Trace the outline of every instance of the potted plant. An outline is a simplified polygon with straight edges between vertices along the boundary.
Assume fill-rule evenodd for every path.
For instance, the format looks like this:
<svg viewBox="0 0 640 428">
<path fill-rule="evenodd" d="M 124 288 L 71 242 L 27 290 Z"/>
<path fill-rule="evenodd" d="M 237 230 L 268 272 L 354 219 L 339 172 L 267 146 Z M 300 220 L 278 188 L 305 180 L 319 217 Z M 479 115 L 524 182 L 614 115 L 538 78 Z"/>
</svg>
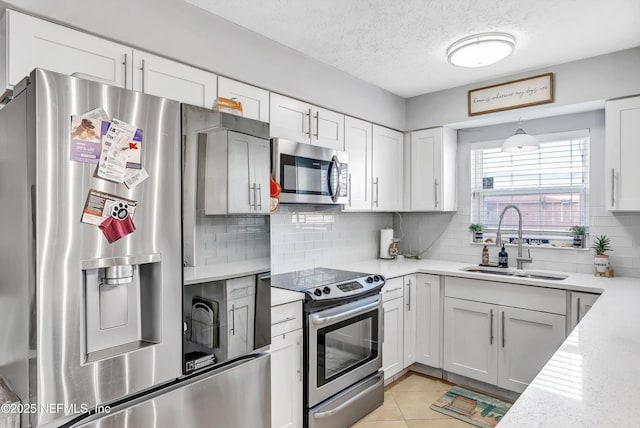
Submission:
<svg viewBox="0 0 640 428">
<path fill-rule="evenodd" d="M 594 262 L 595 264 L 596 271 L 600 273 L 605 273 L 609 265 L 609 256 L 605 253 L 608 251 L 612 251 L 610 245 L 610 239 L 605 235 L 600 235 L 594 239 L 592 247 L 596 253 Z"/>
<path fill-rule="evenodd" d="M 469 231 L 473 232 L 472 233 L 473 238 L 473 242 L 477 243 L 481 243 L 483 240 L 483 234 L 482 229 L 483 231 L 483 226 L 480 224 L 471 224 L 469 227 Z"/>
<path fill-rule="evenodd" d="M 586 228 L 585 226 L 573 225 L 570 230 L 573 236 L 573 247 L 578 248 L 584 248 L 585 242 Z"/>
</svg>

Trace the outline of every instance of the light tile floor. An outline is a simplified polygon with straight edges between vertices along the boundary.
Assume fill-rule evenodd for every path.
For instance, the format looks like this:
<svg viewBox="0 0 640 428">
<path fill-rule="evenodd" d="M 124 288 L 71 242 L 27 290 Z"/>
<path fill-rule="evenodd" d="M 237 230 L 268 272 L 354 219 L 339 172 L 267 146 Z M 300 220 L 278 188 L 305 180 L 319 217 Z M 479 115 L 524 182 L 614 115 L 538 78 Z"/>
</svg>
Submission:
<svg viewBox="0 0 640 428">
<path fill-rule="evenodd" d="M 456 419 L 434 411 L 429 408 L 431 404 L 453 385 L 431 378 L 414 373 L 410 373 L 409 375 L 390 385 L 385 390 L 384 404 L 352 426 L 352 428 L 468 428 L 472 426 Z"/>
</svg>

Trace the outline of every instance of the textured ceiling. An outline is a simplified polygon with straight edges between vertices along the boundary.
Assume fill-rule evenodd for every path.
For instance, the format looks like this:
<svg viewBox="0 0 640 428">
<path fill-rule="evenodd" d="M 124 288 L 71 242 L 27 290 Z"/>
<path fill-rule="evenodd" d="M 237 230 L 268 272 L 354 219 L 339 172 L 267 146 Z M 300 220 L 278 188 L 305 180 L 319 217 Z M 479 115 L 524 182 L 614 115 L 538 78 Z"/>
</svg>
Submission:
<svg viewBox="0 0 640 428">
<path fill-rule="evenodd" d="M 184 0 L 190 3 L 372 84 L 404 97 L 409 97 L 425 93 L 634 47 L 640 45 L 640 0 L 354 0 Z M 511 33 L 517 40 L 516 51 L 504 61 L 481 69 L 454 68 L 446 59 L 446 49 L 451 43 L 465 36 L 486 31 Z"/>
</svg>

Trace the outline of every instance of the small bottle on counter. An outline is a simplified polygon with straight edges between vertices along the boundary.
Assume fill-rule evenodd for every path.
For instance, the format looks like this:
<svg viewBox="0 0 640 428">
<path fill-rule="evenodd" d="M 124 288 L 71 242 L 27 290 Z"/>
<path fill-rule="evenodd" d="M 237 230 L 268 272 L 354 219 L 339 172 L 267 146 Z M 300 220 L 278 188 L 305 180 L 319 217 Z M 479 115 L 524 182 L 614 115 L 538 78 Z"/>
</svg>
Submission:
<svg viewBox="0 0 640 428">
<path fill-rule="evenodd" d="M 487 245 L 484 245 L 484 247 L 482 251 L 482 260 L 481 265 L 486 266 L 490 265 L 489 264 L 489 251 Z"/>
<path fill-rule="evenodd" d="M 508 266 L 508 253 L 505 248 L 504 244 L 503 243 L 501 250 L 498 255 L 498 266 L 503 268 L 507 268 Z"/>
</svg>

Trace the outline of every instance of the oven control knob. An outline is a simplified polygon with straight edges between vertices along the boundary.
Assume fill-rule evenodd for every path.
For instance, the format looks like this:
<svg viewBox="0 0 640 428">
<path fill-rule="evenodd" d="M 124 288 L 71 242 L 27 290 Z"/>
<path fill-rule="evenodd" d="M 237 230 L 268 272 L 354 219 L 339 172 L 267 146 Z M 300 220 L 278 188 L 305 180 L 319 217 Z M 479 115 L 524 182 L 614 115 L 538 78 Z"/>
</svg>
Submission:
<svg viewBox="0 0 640 428">
<path fill-rule="evenodd" d="M 367 276 L 366 282 L 368 283 L 372 283 L 374 280 L 375 279 L 371 276 L 369 276 L 368 278 Z"/>
<path fill-rule="evenodd" d="M 322 291 L 320 289 L 316 289 L 314 292 L 314 295 L 319 297 L 320 296 L 322 295 Z"/>
<path fill-rule="evenodd" d="M 325 286 L 323 289 L 323 292 L 326 294 L 330 294 L 331 290 L 330 288 Z"/>
<path fill-rule="evenodd" d="M 375 281 L 379 281 L 382 279 L 377 275 L 375 275 L 374 278 Z"/>
</svg>

